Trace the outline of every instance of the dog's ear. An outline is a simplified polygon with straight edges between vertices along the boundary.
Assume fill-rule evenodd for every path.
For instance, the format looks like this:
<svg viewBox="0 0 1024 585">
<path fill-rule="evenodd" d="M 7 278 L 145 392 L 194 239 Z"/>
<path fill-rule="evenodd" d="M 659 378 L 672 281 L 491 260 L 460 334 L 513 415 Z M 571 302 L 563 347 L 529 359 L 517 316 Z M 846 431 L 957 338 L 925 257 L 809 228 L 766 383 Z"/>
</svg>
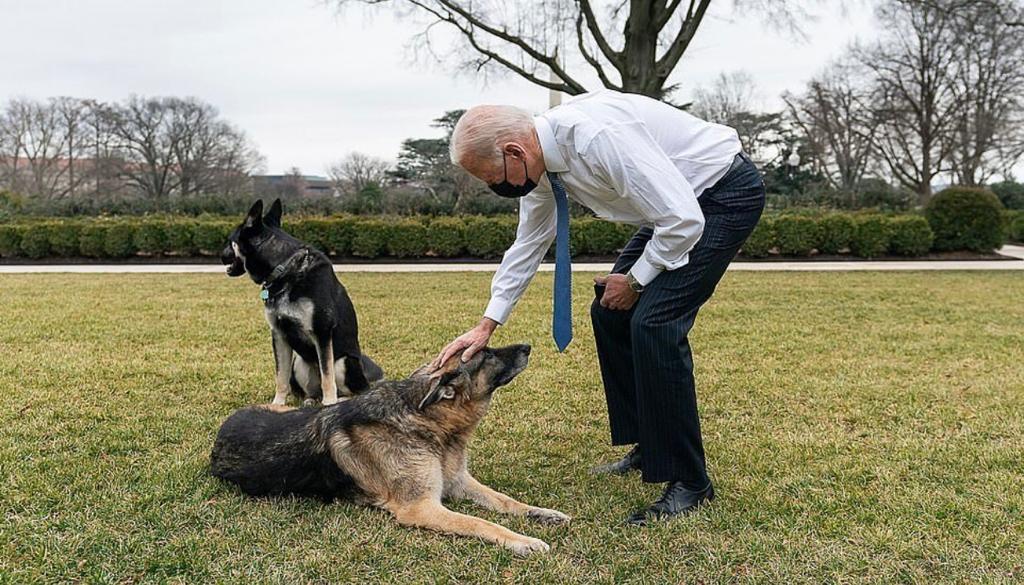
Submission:
<svg viewBox="0 0 1024 585">
<path fill-rule="evenodd" d="M 264 224 L 270 227 L 280 228 L 283 211 L 282 203 L 280 198 L 276 198 L 272 204 L 269 210 L 263 219 Z"/>
<path fill-rule="evenodd" d="M 445 372 L 438 372 L 433 377 L 432 375 L 430 388 L 419 404 L 418 409 L 422 410 L 431 405 L 441 400 L 454 398 L 455 390 L 452 384 L 463 373 L 459 370 Z"/>
<path fill-rule="evenodd" d="M 251 207 L 246 217 L 243 222 L 243 228 L 249 229 L 262 226 L 262 219 L 263 203 L 261 199 L 255 202 Z"/>
<path fill-rule="evenodd" d="M 422 365 L 411 373 L 408 377 L 411 378 L 429 375 L 433 370 L 431 362 L 427 362 Z"/>
</svg>

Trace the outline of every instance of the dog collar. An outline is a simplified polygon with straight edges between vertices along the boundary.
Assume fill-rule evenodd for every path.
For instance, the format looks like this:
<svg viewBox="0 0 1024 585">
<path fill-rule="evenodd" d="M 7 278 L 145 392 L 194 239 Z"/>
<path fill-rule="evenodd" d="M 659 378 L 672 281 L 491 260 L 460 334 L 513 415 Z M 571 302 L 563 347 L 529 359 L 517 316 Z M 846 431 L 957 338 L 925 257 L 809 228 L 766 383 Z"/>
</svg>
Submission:
<svg viewBox="0 0 1024 585">
<path fill-rule="evenodd" d="M 263 281 L 260 293 L 260 299 L 266 304 L 271 298 L 271 294 L 270 289 L 275 286 L 291 267 L 300 257 L 305 258 L 309 251 L 307 248 L 302 248 L 272 270 L 271 274 Z M 277 296 L 286 290 L 283 286 L 272 295 Z"/>
</svg>

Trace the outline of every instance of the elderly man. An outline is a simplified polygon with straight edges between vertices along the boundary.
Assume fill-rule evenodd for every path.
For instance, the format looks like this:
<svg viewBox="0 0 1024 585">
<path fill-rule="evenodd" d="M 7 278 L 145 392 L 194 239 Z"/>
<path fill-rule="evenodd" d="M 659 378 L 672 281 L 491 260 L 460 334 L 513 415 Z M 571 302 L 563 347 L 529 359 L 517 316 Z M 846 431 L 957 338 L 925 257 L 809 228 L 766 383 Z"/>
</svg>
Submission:
<svg viewBox="0 0 1024 585">
<path fill-rule="evenodd" d="M 567 195 L 605 219 L 641 226 L 619 256 L 610 275 L 595 277 L 597 296 L 590 309 L 608 408 L 612 445 L 634 445 L 622 460 L 596 468 L 597 472 L 619 474 L 640 469 L 643 481 L 668 483 L 662 496 L 651 505 L 632 514 L 627 521 L 635 526 L 689 512 L 715 497 L 707 472 L 698 416 L 689 334 L 700 307 L 711 295 L 727 267 L 756 224 L 764 206 L 763 177 L 743 152 L 735 130 L 703 121 L 669 105 L 643 96 L 602 91 L 579 96 L 537 117 L 512 106 L 480 106 L 468 110 L 455 127 L 451 141 L 451 160 L 484 182 L 499 196 L 521 197 L 518 231 L 493 278 L 490 301 L 479 324 L 444 347 L 437 363 L 464 349 L 463 360 L 486 345 L 497 325 L 505 323 L 551 245 L 556 239 L 556 262 L 553 330 L 560 350 L 570 341 Z"/>
</svg>

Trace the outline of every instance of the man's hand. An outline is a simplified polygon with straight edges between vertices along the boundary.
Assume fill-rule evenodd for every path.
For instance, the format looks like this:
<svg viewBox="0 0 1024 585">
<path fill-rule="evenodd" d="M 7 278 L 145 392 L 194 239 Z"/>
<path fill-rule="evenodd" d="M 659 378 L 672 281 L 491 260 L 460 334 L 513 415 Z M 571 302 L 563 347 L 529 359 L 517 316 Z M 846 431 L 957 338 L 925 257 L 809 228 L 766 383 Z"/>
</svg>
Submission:
<svg viewBox="0 0 1024 585">
<path fill-rule="evenodd" d="M 605 289 L 600 302 L 601 306 L 613 310 L 630 310 L 639 298 L 639 294 L 630 288 L 625 275 L 621 274 L 610 274 L 606 276 L 598 276 L 594 278 L 595 283 L 605 285 Z"/>
<path fill-rule="evenodd" d="M 449 343 L 439 354 L 431 364 L 431 369 L 436 369 L 448 361 L 450 357 L 462 351 L 462 361 L 468 361 L 476 352 L 485 347 L 498 324 L 497 322 L 485 317 L 473 328 Z"/>
</svg>

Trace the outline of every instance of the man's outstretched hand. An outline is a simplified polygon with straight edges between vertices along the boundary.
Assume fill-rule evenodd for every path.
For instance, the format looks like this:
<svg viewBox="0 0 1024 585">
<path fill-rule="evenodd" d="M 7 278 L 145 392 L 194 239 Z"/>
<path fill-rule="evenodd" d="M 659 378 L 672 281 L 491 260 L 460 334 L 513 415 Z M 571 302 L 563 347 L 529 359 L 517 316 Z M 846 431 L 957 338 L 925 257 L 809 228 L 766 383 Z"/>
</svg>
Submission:
<svg viewBox="0 0 1024 585">
<path fill-rule="evenodd" d="M 491 336 L 498 325 L 497 321 L 484 317 L 475 327 L 458 337 L 447 345 L 439 354 L 431 364 L 431 369 L 436 369 L 446 362 L 452 356 L 462 352 L 462 361 L 468 361 L 478 351 L 487 345 Z"/>
</svg>

